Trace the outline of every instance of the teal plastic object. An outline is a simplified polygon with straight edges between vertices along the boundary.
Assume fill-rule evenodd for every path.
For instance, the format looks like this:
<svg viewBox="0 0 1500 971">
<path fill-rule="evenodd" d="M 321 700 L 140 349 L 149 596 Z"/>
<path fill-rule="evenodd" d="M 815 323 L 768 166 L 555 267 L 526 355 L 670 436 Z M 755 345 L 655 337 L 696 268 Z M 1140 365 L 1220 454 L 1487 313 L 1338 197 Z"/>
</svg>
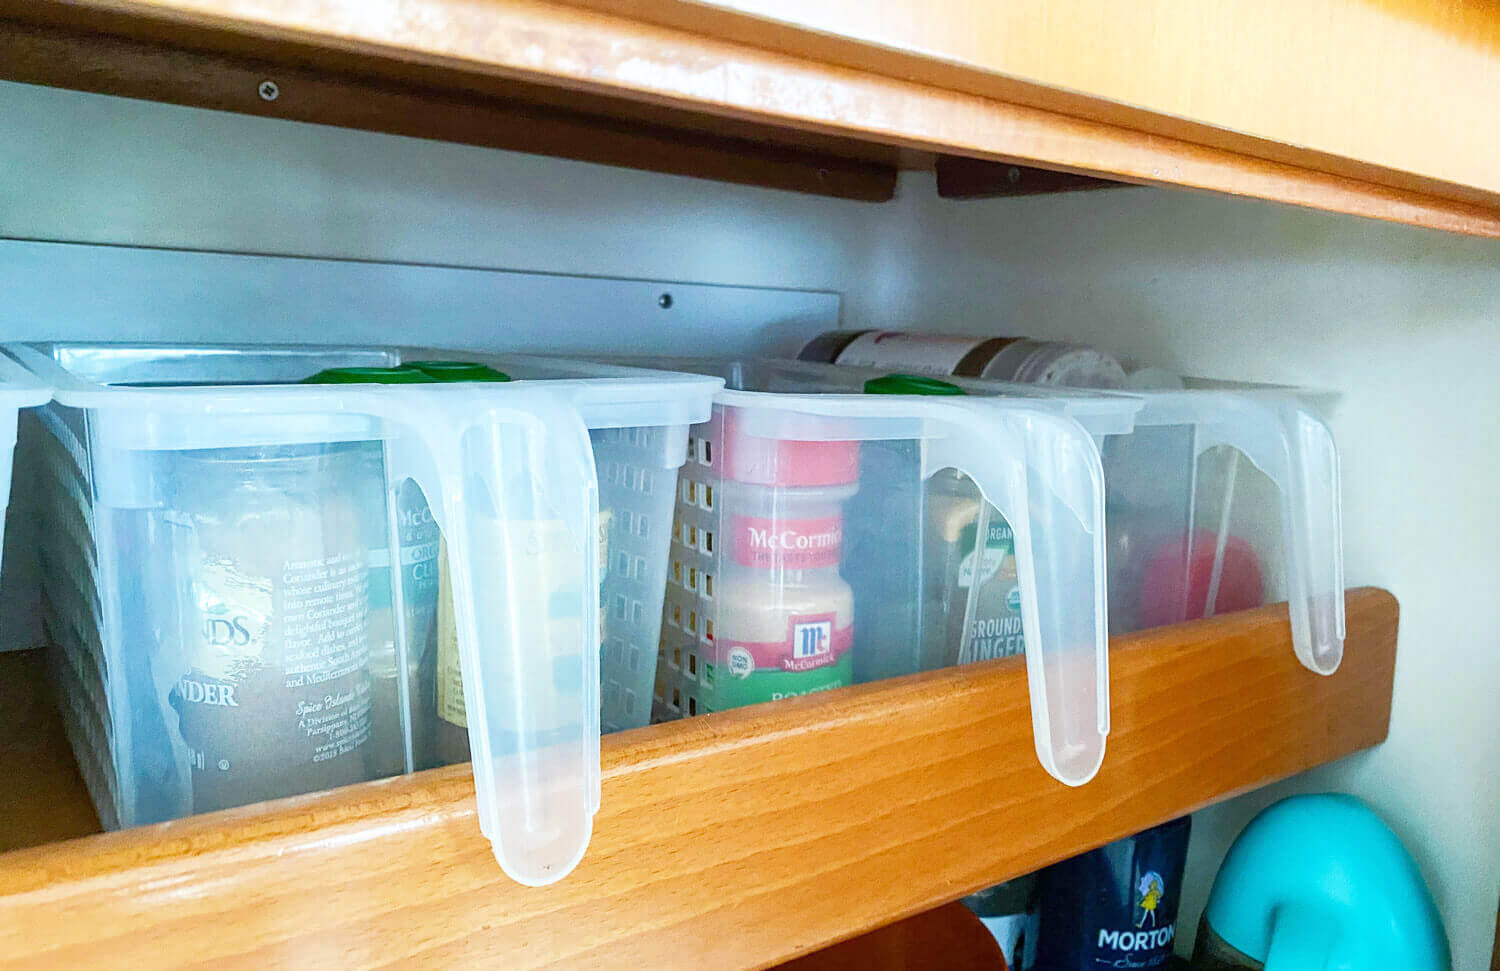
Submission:
<svg viewBox="0 0 1500 971">
<path fill-rule="evenodd" d="M 1369 971 L 1380 967 L 1405 971 L 1451 971 L 1450 949 L 1441 919 L 1418 867 L 1399 839 L 1369 806 L 1350 795 L 1326 794 L 1293 796 L 1265 809 L 1245 828 L 1231 848 L 1217 876 L 1205 912 L 1205 920 L 1225 943 L 1264 965 L 1266 971 Z"/>
</svg>

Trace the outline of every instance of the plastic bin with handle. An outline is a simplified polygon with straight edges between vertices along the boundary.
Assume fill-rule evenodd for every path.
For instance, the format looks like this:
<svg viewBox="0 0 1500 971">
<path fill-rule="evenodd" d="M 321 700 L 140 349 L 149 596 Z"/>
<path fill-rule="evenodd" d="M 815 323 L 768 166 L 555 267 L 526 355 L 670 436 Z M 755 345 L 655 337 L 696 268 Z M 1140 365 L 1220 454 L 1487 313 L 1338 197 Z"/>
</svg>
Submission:
<svg viewBox="0 0 1500 971">
<path fill-rule="evenodd" d="M 656 493 L 645 502 L 636 476 L 630 518 L 643 543 L 654 529 L 660 543 L 688 424 L 705 417 L 716 381 L 557 361 L 382 348 L 188 347 L 57 344 L 10 346 L 9 352 L 56 391 L 44 414 L 48 522 L 42 552 L 45 609 L 72 742 L 106 824 L 129 825 L 380 776 L 391 765 L 411 766 L 411 734 L 419 730 L 406 669 L 394 687 L 396 732 L 380 732 L 381 700 L 370 659 L 382 643 L 395 642 L 397 665 L 416 664 L 408 601 L 433 593 L 416 589 L 411 562 L 434 559 L 430 543 L 404 543 L 400 513 L 420 508 L 408 494 L 414 482 L 446 545 L 454 631 L 481 826 L 505 872 L 524 884 L 547 884 L 570 872 L 585 851 L 599 799 L 601 493 L 592 437 L 628 428 L 657 463 Z M 393 368 L 408 358 L 481 358 L 514 378 L 506 383 L 302 384 L 327 368 Z"/>
<path fill-rule="evenodd" d="M 1079 421 L 1100 444 L 1106 486 L 1110 632 L 1120 634 L 1286 599 L 1297 657 L 1308 670 L 1327 675 L 1339 668 L 1346 634 L 1338 453 L 1331 431 L 1321 418 L 1315 393 L 1293 388 L 1187 378 L 1182 389 L 1107 392 L 953 377 L 950 382 L 973 395 L 1001 396 L 1051 406 Z M 867 380 L 883 373 L 854 367 L 851 371 Z"/>
<path fill-rule="evenodd" d="M 1112 628 L 1123 631 L 1192 619 L 1280 600 L 1288 601 L 1294 649 L 1305 668 L 1326 675 L 1340 667 L 1346 633 L 1339 458 L 1330 428 L 1294 389 L 1229 386 L 1189 380 L 1185 390 L 1135 392 L 1130 396 L 1141 404 L 1129 433 L 1102 435 L 1110 527 Z M 1078 405 L 1064 397 L 1070 411 Z"/>
<path fill-rule="evenodd" d="M 1046 403 L 956 395 L 925 395 L 931 387 L 866 388 L 865 379 L 844 369 L 784 362 L 671 359 L 652 363 L 725 378 L 711 421 L 693 428 L 680 482 L 656 696 L 657 718 L 672 718 L 922 670 L 941 652 L 953 622 L 971 621 L 975 571 L 1009 570 L 1017 642 L 1024 640 L 1037 756 L 1049 773 L 1070 786 L 1087 783 L 1102 762 L 1108 727 L 1103 480 L 1098 449 L 1082 426 Z M 966 483 L 1005 514 L 1007 555 L 992 564 L 969 559 L 970 582 L 933 562 L 941 557 L 927 544 L 934 494 L 953 482 Z"/>
</svg>

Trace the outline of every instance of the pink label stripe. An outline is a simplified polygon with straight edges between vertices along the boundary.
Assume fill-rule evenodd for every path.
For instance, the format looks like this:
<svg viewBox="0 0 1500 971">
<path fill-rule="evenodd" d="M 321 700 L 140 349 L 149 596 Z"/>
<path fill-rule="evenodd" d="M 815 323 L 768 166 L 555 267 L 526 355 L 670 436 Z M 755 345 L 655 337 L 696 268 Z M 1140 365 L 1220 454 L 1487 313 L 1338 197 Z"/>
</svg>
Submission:
<svg viewBox="0 0 1500 971">
<path fill-rule="evenodd" d="M 733 557 L 742 566 L 766 569 L 777 567 L 792 569 L 812 569 L 838 566 L 840 558 L 842 535 L 842 516 L 836 515 L 807 519 L 783 519 L 741 516 L 731 517 L 730 525 Z"/>
<path fill-rule="evenodd" d="M 793 616 L 789 620 L 787 637 L 783 640 L 768 642 L 753 642 L 721 639 L 714 645 L 718 665 L 733 667 L 733 654 L 746 651 L 753 660 L 753 668 L 758 670 L 807 671 L 836 664 L 853 646 L 853 624 L 838 628 L 834 627 L 834 614 Z"/>
</svg>

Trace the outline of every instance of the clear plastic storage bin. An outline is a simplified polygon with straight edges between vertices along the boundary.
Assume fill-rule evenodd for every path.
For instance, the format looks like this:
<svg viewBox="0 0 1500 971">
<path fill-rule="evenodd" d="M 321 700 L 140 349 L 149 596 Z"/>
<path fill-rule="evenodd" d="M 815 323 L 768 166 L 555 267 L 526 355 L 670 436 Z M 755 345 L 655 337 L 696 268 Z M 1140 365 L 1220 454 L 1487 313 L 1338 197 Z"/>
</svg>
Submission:
<svg viewBox="0 0 1500 971">
<path fill-rule="evenodd" d="M 1105 471 L 1109 536 L 1110 630 L 1121 633 L 1284 600 L 1289 603 L 1294 649 L 1305 668 L 1329 675 L 1340 665 L 1346 631 L 1338 453 L 1330 430 L 1295 390 L 1185 379 L 1185 390 L 1140 391 L 1119 395 L 1137 406 L 1126 429 L 1102 419 L 1099 400 L 1060 389 L 1046 393 L 1099 437 Z M 976 394 L 986 382 L 958 382 Z M 1018 386 L 988 388 L 1014 395 Z"/>
<path fill-rule="evenodd" d="M 728 387 L 716 397 L 712 421 L 693 427 L 679 485 L 655 700 L 658 719 L 680 717 L 922 670 L 979 643 L 984 657 L 1026 652 L 1037 756 L 1052 776 L 1074 786 L 1092 779 L 1103 757 L 1108 720 L 1102 468 L 1096 444 L 1080 424 L 1048 404 L 996 398 L 926 395 L 920 381 L 872 386 L 846 369 L 770 361 L 668 360 L 659 365 L 724 377 Z M 961 507 L 980 508 L 980 493 L 1006 516 L 990 555 L 975 556 L 975 533 L 961 530 Z M 975 612 L 981 590 L 1001 586 L 1006 618 L 981 627 Z"/>
<path fill-rule="evenodd" d="M 435 735 L 459 727 L 471 750 L 481 826 L 505 872 L 524 884 L 546 884 L 570 872 L 585 851 L 598 803 L 602 643 L 606 724 L 644 724 L 659 620 L 672 502 L 688 424 L 706 419 L 717 380 L 542 359 L 394 349 L 58 345 L 12 346 L 10 352 L 56 392 L 41 424 L 47 526 L 41 552 L 45 610 L 71 740 L 101 816 L 108 826 L 126 826 L 373 778 L 442 761 Z M 511 380 L 438 383 L 302 383 L 325 369 L 392 368 L 406 361 L 455 358 L 492 364 Z M 366 380 L 358 370 L 315 380 Z"/>
<path fill-rule="evenodd" d="M 1338 454 L 1330 431 L 1308 402 L 1313 393 L 1287 388 L 1186 378 L 1181 390 L 1096 391 L 953 377 L 946 380 L 970 394 L 997 396 L 1049 405 L 1080 422 L 1100 444 L 1106 487 L 1110 632 L 1119 634 L 1284 600 L 1289 602 L 1294 648 L 1304 666 L 1323 675 L 1336 671 L 1342 656 L 1345 626 Z M 884 372 L 850 367 L 851 374 L 867 380 Z"/>
</svg>

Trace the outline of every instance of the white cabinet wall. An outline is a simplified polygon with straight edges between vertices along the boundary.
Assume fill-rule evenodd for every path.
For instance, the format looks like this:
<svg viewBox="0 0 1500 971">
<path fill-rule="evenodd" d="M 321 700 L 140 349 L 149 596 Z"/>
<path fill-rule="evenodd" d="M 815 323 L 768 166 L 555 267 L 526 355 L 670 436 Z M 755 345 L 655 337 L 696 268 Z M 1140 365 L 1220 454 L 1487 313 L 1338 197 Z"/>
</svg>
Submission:
<svg viewBox="0 0 1500 971">
<path fill-rule="evenodd" d="M 1180 926 L 1185 946 L 1226 843 L 1257 808 L 1290 791 L 1339 789 L 1362 795 L 1382 811 L 1418 856 L 1447 922 L 1459 971 L 1481 971 L 1490 952 L 1500 878 L 1500 598 L 1491 591 L 1500 566 L 1500 519 L 1493 511 L 1500 486 L 1500 244 L 1289 208 L 1160 190 L 1128 189 L 984 202 L 938 201 L 929 175 L 906 174 L 895 202 L 883 205 L 840 201 L 486 150 L 0 83 L 0 237 L 430 263 L 729 284 L 840 290 L 844 324 L 1081 339 L 1188 373 L 1325 387 L 1343 392 L 1333 423 L 1343 456 L 1347 580 L 1389 587 L 1401 601 L 1402 619 L 1391 736 L 1385 746 L 1198 815 Z M 190 334 L 141 329 L 118 337 L 274 340 L 369 340 L 357 326 L 309 336 L 266 321 Z M 715 335 L 707 329 L 695 347 L 657 346 L 645 335 L 624 351 L 712 352 Z M 423 339 L 442 344 L 442 321 L 427 321 Z"/>
</svg>

